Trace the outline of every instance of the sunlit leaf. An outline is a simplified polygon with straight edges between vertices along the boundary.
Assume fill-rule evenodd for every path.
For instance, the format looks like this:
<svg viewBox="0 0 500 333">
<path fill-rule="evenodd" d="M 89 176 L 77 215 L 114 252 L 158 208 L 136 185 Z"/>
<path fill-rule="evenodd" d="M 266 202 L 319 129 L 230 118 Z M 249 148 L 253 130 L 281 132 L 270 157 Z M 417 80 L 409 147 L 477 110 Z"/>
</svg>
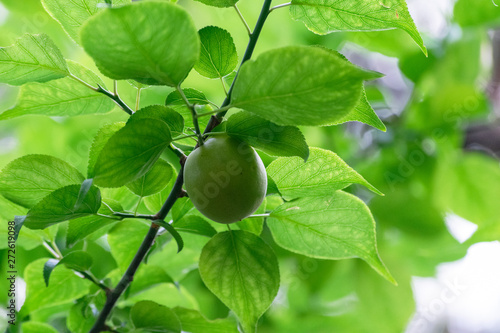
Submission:
<svg viewBox="0 0 500 333">
<path fill-rule="evenodd" d="M 14 45 L 7 47 L 0 48 L 0 82 L 18 86 L 30 82 L 46 82 L 52 80 L 61 78 L 69 75 L 68 67 L 60 51 L 51 39 L 47 35 L 43 34 L 37 35 L 26 34 L 16 40 Z"/>
<path fill-rule="evenodd" d="M 50 286 L 46 287 L 42 273 L 43 267 L 47 259 L 39 259 L 28 264 L 25 269 L 23 278 L 26 282 L 27 294 L 26 300 L 20 312 L 26 314 L 38 309 L 65 303 L 70 302 L 80 297 L 87 295 L 91 282 L 75 275 L 74 272 L 62 266 L 57 267 L 51 274 L 51 281 Z"/>
<path fill-rule="evenodd" d="M 195 0 L 207 5 L 217 7 L 222 7 L 220 8 L 226 7 L 230 7 L 235 5 L 239 0 Z"/>
<path fill-rule="evenodd" d="M 80 39 L 79 35 L 79 31 L 84 22 L 103 8 L 104 0 L 74 0 L 70 1 L 60 0 L 42 0 L 42 3 L 47 12 L 58 21 L 67 33 L 75 42 L 79 43 Z M 113 0 L 112 5 L 123 5 L 131 2 L 131 0 Z"/>
<path fill-rule="evenodd" d="M 105 187 L 120 187 L 144 175 L 149 171 L 172 140 L 170 130 L 166 123 L 152 119 L 143 119 L 131 122 L 114 134 L 108 141 L 100 153 L 94 168 L 94 180 L 95 184 Z"/>
<path fill-rule="evenodd" d="M 88 20 L 81 29 L 81 41 L 86 51 L 95 61 L 101 72 L 112 79 L 132 79 L 144 84 L 176 86 L 183 81 L 197 61 L 200 49 L 199 36 L 192 20 L 186 11 L 179 6 L 166 2 L 146 2 L 142 1 L 120 7 L 105 9 Z M 112 30 L 113 36 L 109 35 Z"/>
<path fill-rule="evenodd" d="M 285 157 L 279 158 L 272 162 L 267 168 L 267 173 L 274 181 L 281 194 L 286 198 L 294 198 L 308 196 L 322 196 L 327 195 L 337 190 L 342 189 L 354 183 L 361 184 L 365 186 L 375 193 L 380 194 L 382 193 L 370 184 L 360 175 L 350 167 L 337 155 L 330 151 L 318 148 L 310 148 L 310 155 L 308 161 L 304 163 L 302 159 L 295 157 Z"/>
<path fill-rule="evenodd" d="M 226 132 L 231 136 L 246 142 L 255 148 L 261 150 L 270 155 L 275 156 L 298 156 L 307 161 L 309 154 L 309 148 L 302 133 L 297 127 L 289 126 L 280 126 L 275 124 L 260 117 L 247 112 L 240 112 L 231 116 L 226 123 Z"/>
<path fill-rule="evenodd" d="M 54 157 L 46 155 L 26 155 L 11 162 L 4 168 L 0 174 L 0 194 L 13 202 L 28 208 L 32 207 L 51 192 L 62 187 L 73 184 L 81 184 L 85 179 L 79 171 L 64 161 Z"/>
<path fill-rule="evenodd" d="M 62 116 L 75 116 L 89 114 L 97 114 L 109 112 L 115 107 L 113 101 L 104 95 L 90 89 L 71 77 L 67 77 L 43 83 L 32 82 L 22 86 L 17 101 L 16 105 L 12 108 L 0 114 L 0 120 L 8 119 L 20 116 L 27 115 Z M 105 87 L 104 83 L 98 76 L 88 69 L 72 61 L 68 61 L 68 67 L 72 74 L 91 85 L 95 87 L 100 86 Z"/>
<path fill-rule="evenodd" d="M 236 322 L 230 318 L 224 319 L 209 320 L 203 316 L 200 312 L 195 310 L 180 307 L 176 307 L 172 309 L 179 319 L 182 325 L 183 331 L 194 333 L 238 333 Z"/>
<path fill-rule="evenodd" d="M 203 249 L 200 259 L 199 268 L 201 276 L 206 286 L 225 304 L 237 315 L 245 333 L 251 333 L 255 332 L 257 321 L 273 301 L 278 291 L 280 279 L 277 259 L 272 249 L 260 237 L 245 231 L 228 231 L 230 232 L 219 233 L 210 240 Z"/>
<path fill-rule="evenodd" d="M 199 30 L 201 45 L 201 50 L 200 57 L 194 68 L 200 74 L 209 78 L 221 78 L 233 72 L 238 64 L 238 58 L 235 45 L 229 32 L 221 28 L 214 26 L 209 26 Z"/>
<path fill-rule="evenodd" d="M 33 229 L 43 229 L 51 225 L 68 220 L 74 219 L 89 215 L 96 214 L 101 206 L 101 198 L 99 189 L 96 187 L 92 187 L 79 207 L 75 207 L 80 190 L 80 185 L 68 185 L 52 192 L 33 207 L 29 211 L 24 222 L 24 226 Z"/>
<path fill-rule="evenodd" d="M 404 0 L 364 0 L 363 2 L 346 0 L 291 0 L 290 12 L 293 19 L 302 21 L 310 30 L 318 34 L 325 34 L 338 31 L 371 31 L 395 29 L 401 29 L 408 33 L 419 46 L 423 52 L 427 54 L 423 41 L 415 25 Z"/>
<path fill-rule="evenodd" d="M 375 222 L 367 206 L 358 198 L 341 190 L 322 197 L 313 197 L 303 198 L 288 202 L 275 209 L 270 216 L 267 223 L 277 244 L 290 251 L 298 253 L 315 258 L 326 259 L 344 259 L 357 257 L 363 259 L 376 271 L 388 280 L 395 283 L 393 278 L 379 257 L 376 246 L 375 229 Z"/>
<path fill-rule="evenodd" d="M 184 127 L 184 120 L 181 114 L 170 108 L 160 105 L 152 105 L 141 109 L 136 112 L 129 118 L 128 123 L 138 120 L 143 119 L 156 119 L 160 120 L 164 122 L 168 125 L 173 136 L 177 136 L 182 134 Z"/>
<path fill-rule="evenodd" d="M 136 328 L 140 328 L 149 331 L 154 332 L 177 333 L 181 333 L 181 324 L 176 314 L 170 309 L 164 306 L 151 301 L 142 301 L 135 304 L 132 308 L 130 314 L 133 323 Z"/>
<path fill-rule="evenodd" d="M 331 51 L 320 47 L 290 46 L 269 51 L 262 54 L 255 60 L 248 61 L 243 65 L 235 83 L 231 105 L 254 113 L 277 124 L 295 126 L 299 125 L 318 126 L 334 124 L 347 115 L 357 104 L 362 95 L 363 81 L 380 77 L 378 73 L 366 71 L 350 63 Z"/>
</svg>

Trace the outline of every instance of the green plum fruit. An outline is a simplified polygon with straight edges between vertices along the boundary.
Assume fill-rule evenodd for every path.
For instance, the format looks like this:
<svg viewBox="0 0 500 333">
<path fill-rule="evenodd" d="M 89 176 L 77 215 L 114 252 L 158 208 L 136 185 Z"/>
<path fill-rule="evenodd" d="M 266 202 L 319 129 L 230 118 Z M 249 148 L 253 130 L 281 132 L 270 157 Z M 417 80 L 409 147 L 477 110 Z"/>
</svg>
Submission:
<svg viewBox="0 0 500 333">
<path fill-rule="evenodd" d="M 239 221 L 249 216 L 256 211 L 265 198 L 267 187 L 267 177 L 264 164 L 253 148 L 246 143 L 225 135 L 219 135 L 209 139 L 201 146 L 188 156 L 184 167 L 184 176 L 185 188 L 194 205 L 203 215 L 216 222 L 227 224 Z"/>
</svg>

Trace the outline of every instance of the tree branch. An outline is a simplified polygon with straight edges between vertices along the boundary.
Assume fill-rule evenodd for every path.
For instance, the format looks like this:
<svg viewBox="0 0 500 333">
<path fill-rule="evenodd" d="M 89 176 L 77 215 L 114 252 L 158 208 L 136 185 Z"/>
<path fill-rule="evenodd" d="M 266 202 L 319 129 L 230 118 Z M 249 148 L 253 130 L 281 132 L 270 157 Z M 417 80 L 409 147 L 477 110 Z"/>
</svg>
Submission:
<svg viewBox="0 0 500 333">
<path fill-rule="evenodd" d="M 104 328 L 106 319 L 121 295 L 131 282 L 140 264 L 151 247 L 158 232 L 159 226 L 155 224 L 152 224 L 148 232 L 139 249 L 125 273 L 116 287 L 108 295 L 103 309 L 89 333 L 100 333 Z"/>
<path fill-rule="evenodd" d="M 74 80 L 80 83 L 90 89 L 96 92 L 101 93 L 112 99 L 120 108 L 130 115 L 132 115 L 134 112 L 120 97 L 116 92 L 114 93 L 107 90 L 99 85 L 98 86 L 97 88 L 91 85 L 79 78 L 72 74 L 69 77 Z M 116 81 L 114 81 L 115 91 L 116 89 Z"/>
<path fill-rule="evenodd" d="M 153 222 L 146 236 L 128 268 L 118 284 L 108 295 L 105 305 L 94 325 L 88 333 L 96 333 L 100 332 L 104 329 L 106 320 L 118 299 L 132 281 L 136 271 L 151 247 L 158 232 L 160 226 Z M 182 192 L 183 178 L 183 168 L 181 168 L 173 188 L 161 210 L 157 214 L 153 216 L 152 220 L 164 220 L 164 219 L 176 201 L 180 196 Z"/>
<path fill-rule="evenodd" d="M 107 90 L 98 85 L 98 87 L 96 91 L 105 95 L 110 98 L 123 110 L 131 116 L 134 112 L 120 97 L 117 93 L 114 93 Z"/>
<path fill-rule="evenodd" d="M 153 222 L 144 240 L 135 256 L 124 275 L 116 287 L 108 296 L 105 305 L 96 322 L 89 333 L 96 333 L 100 332 L 106 328 L 105 322 L 116 302 L 131 282 L 136 271 L 152 245 L 160 227 Z M 252 57 L 257 42 L 265 22 L 270 12 L 270 8 L 272 0 L 265 0 L 259 17 L 253 32 L 251 36 L 245 53 L 236 76 L 237 77 L 242 65 Z M 177 199 L 184 194 L 182 188 L 184 180 L 183 175 L 185 157 L 182 157 L 180 162 L 182 166 L 175 183 L 166 201 L 158 213 L 153 216 L 153 220 L 164 220 Z M 221 111 L 216 116 L 212 116 L 203 134 L 209 133 L 220 123 L 223 117 L 229 108 L 231 100 L 231 95 L 234 85 L 234 81 L 221 107 Z"/>
</svg>

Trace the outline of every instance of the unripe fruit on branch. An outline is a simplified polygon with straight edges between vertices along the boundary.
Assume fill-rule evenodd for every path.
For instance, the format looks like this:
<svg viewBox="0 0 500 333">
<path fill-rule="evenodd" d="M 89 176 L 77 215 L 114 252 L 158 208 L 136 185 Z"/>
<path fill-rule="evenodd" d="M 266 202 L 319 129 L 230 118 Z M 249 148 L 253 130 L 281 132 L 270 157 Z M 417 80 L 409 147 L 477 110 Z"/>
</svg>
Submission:
<svg viewBox="0 0 500 333">
<path fill-rule="evenodd" d="M 253 148 L 246 143 L 224 135 L 220 135 L 209 139 L 201 146 L 188 156 L 184 167 L 184 176 L 185 188 L 194 205 L 203 215 L 216 222 L 227 224 L 239 221 L 255 212 L 264 200 L 267 188 L 267 176 L 263 162 Z"/>
</svg>

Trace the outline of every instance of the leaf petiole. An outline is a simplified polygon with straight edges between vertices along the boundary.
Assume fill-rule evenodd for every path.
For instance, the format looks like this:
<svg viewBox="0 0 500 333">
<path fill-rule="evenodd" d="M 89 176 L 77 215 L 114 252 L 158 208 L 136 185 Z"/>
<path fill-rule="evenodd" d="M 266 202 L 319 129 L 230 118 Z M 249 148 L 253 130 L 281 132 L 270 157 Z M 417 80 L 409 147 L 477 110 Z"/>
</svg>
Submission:
<svg viewBox="0 0 500 333">
<path fill-rule="evenodd" d="M 234 7 L 237 13 L 244 25 L 246 29 L 249 36 L 253 35 L 252 34 L 252 32 L 250 28 L 242 14 L 236 4 L 235 3 Z"/>
<path fill-rule="evenodd" d="M 292 3 L 290 2 L 286 3 L 285 3 L 272 7 L 271 9 L 270 7 L 269 13 L 277 9 L 287 7 L 292 5 Z"/>
</svg>

